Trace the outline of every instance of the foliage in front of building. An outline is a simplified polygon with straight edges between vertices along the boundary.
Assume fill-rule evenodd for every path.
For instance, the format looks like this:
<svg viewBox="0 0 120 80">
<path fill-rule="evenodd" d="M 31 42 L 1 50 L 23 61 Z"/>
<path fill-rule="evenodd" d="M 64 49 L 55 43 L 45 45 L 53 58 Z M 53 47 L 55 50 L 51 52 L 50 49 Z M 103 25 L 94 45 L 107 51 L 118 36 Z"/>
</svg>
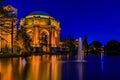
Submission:
<svg viewBox="0 0 120 80">
<path fill-rule="evenodd" d="M 1 54 L 9 54 L 11 52 L 11 48 L 10 48 L 6 46 L 5 48 L 1 48 L 0 53 Z"/>
<path fill-rule="evenodd" d="M 75 55 L 77 52 L 77 48 L 75 42 L 75 41 L 71 35 L 68 35 L 68 37 L 63 39 L 62 42 L 63 40 L 62 46 L 60 46 L 64 49 L 62 50 L 68 52 L 71 54 Z"/>
<path fill-rule="evenodd" d="M 16 37 L 16 42 L 18 46 L 19 46 L 22 53 L 27 52 L 31 52 L 32 50 L 31 42 L 32 40 L 28 34 L 27 33 L 25 27 L 21 26 L 20 29 L 18 29 Z"/>
</svg>

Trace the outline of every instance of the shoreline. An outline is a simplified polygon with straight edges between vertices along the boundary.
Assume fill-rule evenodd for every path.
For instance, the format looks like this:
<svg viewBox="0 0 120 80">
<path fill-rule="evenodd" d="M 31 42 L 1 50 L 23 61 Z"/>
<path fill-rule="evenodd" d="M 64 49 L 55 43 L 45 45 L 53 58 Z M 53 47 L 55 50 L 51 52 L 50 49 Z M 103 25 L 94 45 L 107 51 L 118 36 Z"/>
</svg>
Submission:
<svg viewBox="0 0 120 80">
<path fill-rule="evenodd" d="M 47 52 L 43 52 L 41 53 L 30 53 L 18 54 L 0 54 L 0 58 L 16 58 L 23 57 L 27 57 L 35 55 L 39 55 L 40 56 L 45 55 L 49 55 L 47 54 L 52 55 L 69 55 L 67 54 L 72 55 L 68 53 L 55 53 Z"/>
</svg>

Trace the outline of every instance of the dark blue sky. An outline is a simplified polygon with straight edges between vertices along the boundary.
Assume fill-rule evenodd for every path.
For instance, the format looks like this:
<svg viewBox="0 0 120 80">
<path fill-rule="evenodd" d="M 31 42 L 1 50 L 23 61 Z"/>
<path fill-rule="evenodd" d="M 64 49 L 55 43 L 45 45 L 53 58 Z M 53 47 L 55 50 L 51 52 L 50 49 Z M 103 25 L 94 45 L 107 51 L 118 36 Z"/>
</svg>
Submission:
<svg viewBox="0 0 120 80">
<path fill-rule="evenodd" d="M 18 10 L 18 15 L 19 19 L 25 16 L 34 11 L 42 11 L 46 12 L 50 14 L 57 20 L 61 22 L 61 36 L 62 38 L 70 34 L 75 38 L 82 37 L 86 34 L 88 37 L 88 41 L 89 43 L 95 40 L 98 40 L 104 44 L 108 41 L 110 40 L 115 39 L 120 41 L 120 1 L 118 0 L 11 0 L 11 5 L 17 8 Z"/>
</svg>

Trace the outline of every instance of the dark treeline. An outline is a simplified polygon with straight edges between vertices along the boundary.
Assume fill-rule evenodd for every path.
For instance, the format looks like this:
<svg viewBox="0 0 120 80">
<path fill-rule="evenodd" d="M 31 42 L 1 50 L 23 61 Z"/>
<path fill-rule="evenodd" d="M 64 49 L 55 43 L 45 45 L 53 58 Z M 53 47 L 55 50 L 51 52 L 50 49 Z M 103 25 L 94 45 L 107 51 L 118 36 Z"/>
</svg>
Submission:
<svg viewBox="0 0 120 80">
<path fill-rule="evenodd" d="M 88 40 L 86 34 L 83 39 L 83 44 L 82 42 L 83 46 L 83 51 L 85 54 L 86 55 L 93 55 L 97 56 L 101 55 L 101 53 L 105 55 L 113 56 L 117 56 L 120 55 L 120 42 L 116 40 L 111 40 L 106 43 L 106 45 L 101 45 L 103 44 L 99 41 L 94 41 L 89 44 L 88 45 Z M 61 41 L 63 42 L 62 47 L 64 47 L 66 49 L 67 48 L 69 52 L 74 53 L 76 53 L 78 48 L 78 41 L 74 39 L 73 38 L 71 35 L 67 35 L 69 36 L 65 38 Z"/>
<path fill-rule="evenodd" d="M 77 52 L 77 48 L 75 44 L 75 41 L 71 35 L 68 35 L 68 36 L 61 40 L 63 42 L 61 46 L 63 49 L 64 50 L 67 52 L 69 52 L 71 55 L 75 55 Z"/>
<path fill-rule="evenodd" d="M 111 40 L 108 42 L 107 43 L 104 48 L 105 54 L 115 56 L 116 55 L 120 55 L 120 42 L 116 40 Z"/>
<path fill-rule="evenodd" d="M 120 55 L 120 42 L 116 40 L 111 40 L 107 42 L 106 45 L 103 46 L 101 42 L 97 41 L 93 41 L 90 45 L 89 43 L 89 48 L 88 51 L 89 49 L 89 54 L 97 55 L 101 55 L 101 53 L 106 54 L 104 55 L 115 56 Z"/>
<path fill-rule="evenodd" d="M 102 43 L 98 41 L 94 41 L 88 45 L 88 54 L 99 55 L 101 54 Z"/>
</svg>

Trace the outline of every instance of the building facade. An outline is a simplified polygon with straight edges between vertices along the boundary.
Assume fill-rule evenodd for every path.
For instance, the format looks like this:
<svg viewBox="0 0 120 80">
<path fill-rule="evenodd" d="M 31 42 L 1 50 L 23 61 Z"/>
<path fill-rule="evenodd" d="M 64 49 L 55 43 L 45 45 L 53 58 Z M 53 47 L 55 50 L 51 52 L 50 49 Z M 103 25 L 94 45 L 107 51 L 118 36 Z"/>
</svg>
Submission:
<svg viewBox="0 0 120 80">
<path fill-rule="evenodd" d="M 13 7 L 10 5 L 5 5 L 7 6 L 3 6 L 3 10 L 4 11 L 0 12 L 0 51 L 2 51 L 2 49 L 5 51 L 4 49 L 7 48 L 11 48 L 14 44 L 16 33 L 17 27 L 16 29 L 17 25 L 17 17 L 16 19 L 17 13 L 17 9 Z"/>
<path fill-rule="evenodd" d="M 32 40 L 32 44 L 31 42 L 32 47 L 42 47 L 44 51 L 48 48 L 49 50 L 49 47 L 59 47 L 60 37 L 60 22 L 59 22 L 56 20 L 51 16 L 47 13 L 39 11 L 35 11 L 37 12 L 33 12 L 24 18 L 21 19 L 20 24 L 21 26 L 25 27 L 27 32 L 30 36 Z M 45 47 L 47 48 L 44 48 Z"/>
</svg>

